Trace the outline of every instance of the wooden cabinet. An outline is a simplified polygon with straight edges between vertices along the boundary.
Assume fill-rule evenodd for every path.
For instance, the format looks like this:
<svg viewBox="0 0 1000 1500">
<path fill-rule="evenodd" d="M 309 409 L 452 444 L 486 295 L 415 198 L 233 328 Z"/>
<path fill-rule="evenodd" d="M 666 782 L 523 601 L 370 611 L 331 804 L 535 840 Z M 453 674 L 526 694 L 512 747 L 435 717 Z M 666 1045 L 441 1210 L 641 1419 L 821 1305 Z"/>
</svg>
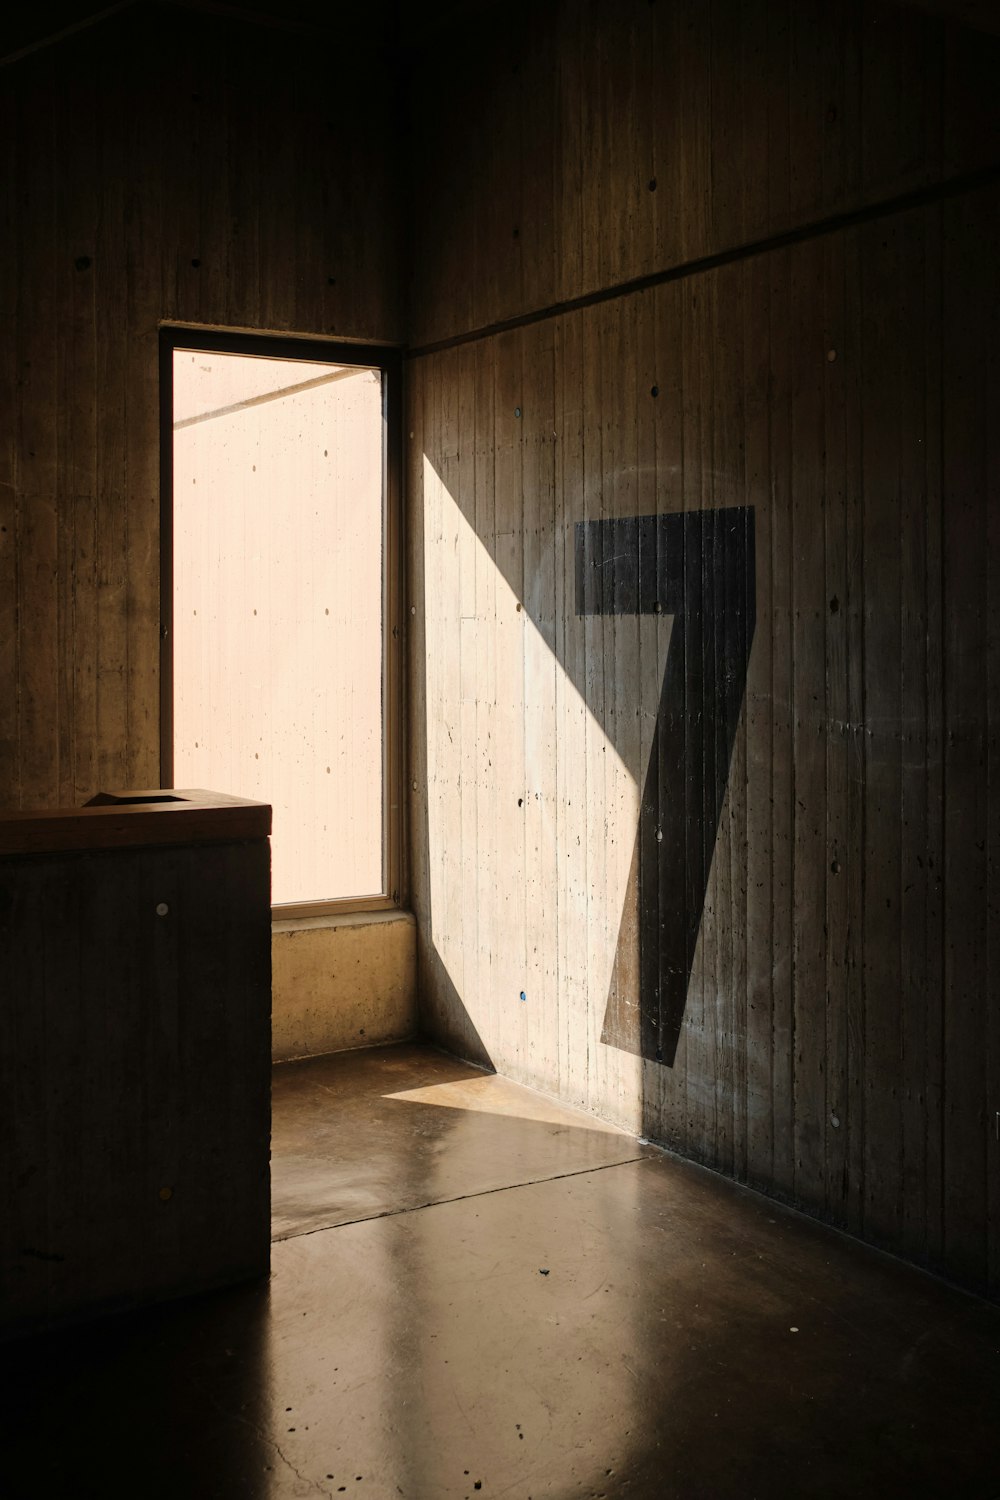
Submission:
<svg viewBox="0 0 1000 1500">
<path fill-rule="evenodd" d="M 266 1274 L 269 1264 L 270 1011 L 270 807 L 209 792 L 120 793 L 81 810 L 0 814 L 0 1292 L 0 1331 L 10 1333 Z"/>
</svg>

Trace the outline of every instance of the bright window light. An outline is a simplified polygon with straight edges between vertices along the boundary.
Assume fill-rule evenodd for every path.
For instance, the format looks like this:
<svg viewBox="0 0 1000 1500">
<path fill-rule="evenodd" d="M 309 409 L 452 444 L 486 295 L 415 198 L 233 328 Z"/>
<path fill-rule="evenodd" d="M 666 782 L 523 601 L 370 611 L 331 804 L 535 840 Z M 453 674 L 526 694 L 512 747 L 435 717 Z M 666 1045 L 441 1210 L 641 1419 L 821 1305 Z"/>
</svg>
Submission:
<svg viewBox="0 0 1000 1500">
<path fill-rule="evenodd" d="M 380 896 L 386 889 L 385 824 L 385 673 L 384 650 L 386 493 L 385 375 L 378 369 L 175 347 L 172 354 L 173 496 L 172 524 L 173 784 L 182 787 L 205 787 L 272 803 L 273 899 L 275 906 Z"/>
</svg>

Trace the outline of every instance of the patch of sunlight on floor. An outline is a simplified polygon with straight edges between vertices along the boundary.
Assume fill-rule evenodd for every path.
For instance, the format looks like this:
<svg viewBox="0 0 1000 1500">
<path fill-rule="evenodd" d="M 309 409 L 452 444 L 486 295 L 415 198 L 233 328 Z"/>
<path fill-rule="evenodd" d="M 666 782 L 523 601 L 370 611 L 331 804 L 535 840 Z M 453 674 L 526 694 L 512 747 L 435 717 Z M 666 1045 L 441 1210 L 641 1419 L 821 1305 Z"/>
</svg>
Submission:
<svg viewBox="0 0 1000 1500">
<path fill-rule="evenodd" d="M 487 1075 L 480 1078 L 465 1079 L 384 1095 L 386 1099 L 485 1113 L 547 1124 L 559 1125 L 629 1138 L 628 1132 L 612 1124 L 548 1098 L 530 1089 L 496 1075 Z"/>
</svg>

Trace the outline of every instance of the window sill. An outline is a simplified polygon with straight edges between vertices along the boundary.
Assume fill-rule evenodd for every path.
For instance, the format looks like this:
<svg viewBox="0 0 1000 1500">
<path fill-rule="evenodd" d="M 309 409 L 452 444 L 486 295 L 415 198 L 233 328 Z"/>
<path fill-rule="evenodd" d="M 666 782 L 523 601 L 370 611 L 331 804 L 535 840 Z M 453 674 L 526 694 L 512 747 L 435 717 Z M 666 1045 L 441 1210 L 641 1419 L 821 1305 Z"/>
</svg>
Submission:
<svg viewBox="0 0 1000 1500">
<path fill-rule="evenodd" d="M 308 917 L 295 917 L 272 920 L 272 934 L 280 933 L 321 930 L 374 925 L 400 923 L 411 925 L 415 924 L 415 918 L 411 912 L 396 908 L 363 912 L 340 912 Z"/>
</svg>

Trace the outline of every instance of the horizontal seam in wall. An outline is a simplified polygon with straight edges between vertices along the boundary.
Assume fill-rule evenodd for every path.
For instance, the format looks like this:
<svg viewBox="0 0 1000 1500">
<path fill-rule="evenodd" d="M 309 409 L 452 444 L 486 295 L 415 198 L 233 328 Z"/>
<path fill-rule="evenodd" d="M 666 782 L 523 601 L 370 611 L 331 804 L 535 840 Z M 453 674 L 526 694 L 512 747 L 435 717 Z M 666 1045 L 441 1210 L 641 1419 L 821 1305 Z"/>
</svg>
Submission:
<svg viewBox="0 0 1000 1500">
<path fill-rule="evenodd" d="M 934 204 L 986 187 L 1000 179 L 1000 162 L 987 167 L 893 197 L 681 263 L 446 338 L 405 349 L 404 359 L 422 358 L 628 296 L 859 225 Z"/>
</svg>

